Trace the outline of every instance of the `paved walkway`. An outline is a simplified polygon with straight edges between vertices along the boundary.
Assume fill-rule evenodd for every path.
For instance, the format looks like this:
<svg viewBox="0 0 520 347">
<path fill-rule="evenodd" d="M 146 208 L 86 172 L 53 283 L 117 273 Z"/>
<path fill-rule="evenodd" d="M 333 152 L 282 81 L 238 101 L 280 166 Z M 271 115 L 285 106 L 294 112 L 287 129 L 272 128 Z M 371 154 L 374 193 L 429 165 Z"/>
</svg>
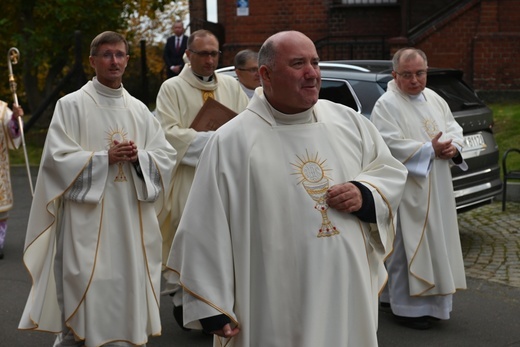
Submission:
<svg viewBox="0 0 520 347">
<path fill-rule="evenodd" d="M 501 211 L 501 202 L 497 201 L 470 211 L 459 214 L 459 226 L 467 276 L 479 279 L 487 280 L 520 288 L 520 202 L 506 202 L 506 212 Z"/>
</svg>

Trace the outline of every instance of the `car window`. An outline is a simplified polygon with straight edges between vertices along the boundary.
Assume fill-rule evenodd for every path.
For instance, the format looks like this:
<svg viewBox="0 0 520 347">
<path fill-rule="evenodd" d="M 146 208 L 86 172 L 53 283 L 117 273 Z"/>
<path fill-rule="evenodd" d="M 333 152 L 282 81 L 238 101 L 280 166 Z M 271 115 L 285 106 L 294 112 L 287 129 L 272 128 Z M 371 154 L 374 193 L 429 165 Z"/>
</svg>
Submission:
<svg viewBox="0 0 520 347">
<path fill-rule="evenodd" d="M 433 90 L 446 100 L 452 112 L 456 112 L 473 108 L 479 108 L 484 106 L 483 102 L 476 96 L 474 92 L 470 89 L 460 80 L 454 76 L 446 75 L 428 75 L 427 87 Z"/>
<path fill-rule="evenodd" d="M 319 97 L 322 99 L 325 99 L 348 106 L 359 112 L 360 111 L 360 107 L 347 82 L 344 80 L 326 79 L 322 78 L 321 88 Z"/>
</svg>

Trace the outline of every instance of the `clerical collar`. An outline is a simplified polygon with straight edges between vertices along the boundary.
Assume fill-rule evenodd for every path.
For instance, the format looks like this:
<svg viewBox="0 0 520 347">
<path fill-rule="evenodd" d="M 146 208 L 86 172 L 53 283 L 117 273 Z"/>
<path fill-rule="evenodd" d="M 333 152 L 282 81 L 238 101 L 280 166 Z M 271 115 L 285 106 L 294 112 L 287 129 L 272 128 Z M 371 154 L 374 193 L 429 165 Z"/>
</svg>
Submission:
<svg viewBox="0 0 520 347">
<path fill-rule="evenodd" d="M 192 72 L 197 78 L 203 82 L 211 82 L 213 79 L 214 74 L 213 76 L 213 74 L 209 76 L 203 76 L 196 74 L 192 69 Z"/>
<path fill-rule="evenodd" d="M 412 95 L 408 94 L 410 100 L 413 101 L 418 102 L 422 102 L 426 101 L 424 94 L 422 92 L 416 95 Z"/>
<path fill-rule="evenodd" d="M 116 89 L 106 86 L 99 82 L 96 76 L 94 76 L 92 80 L 93 84 L 95 88 L 98 93 L 108 97 L 117 98 L 122 96 L 123 94 L 123 85 L 121 84 L 119 88 Z"/>
<path fill-rule="evenodd" d="M 314 115 L 314 108 L 312 107 L 309 109 L 299 113 L 293 114 L 286 114 L 281 112 L 277 110 L 269 103 L 267 99 L 265 99 L 278 126 L 279 125 L 284 125 L 305 124 L 312 123 L 316 122 L 316 118 Z"/>
</svg>

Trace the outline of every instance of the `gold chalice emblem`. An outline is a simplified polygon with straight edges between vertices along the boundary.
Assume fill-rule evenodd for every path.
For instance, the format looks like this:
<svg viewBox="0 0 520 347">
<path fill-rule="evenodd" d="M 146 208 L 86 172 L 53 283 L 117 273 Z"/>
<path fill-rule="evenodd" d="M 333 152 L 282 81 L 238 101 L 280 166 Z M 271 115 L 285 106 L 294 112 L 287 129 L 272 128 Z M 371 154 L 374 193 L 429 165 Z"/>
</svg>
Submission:
<svg viewBox="0 0 520 347">
<path fill-rule="evenodd" d="M 321 213 L 322 221 L 321 226 L 316 237 L 329 237 L 340 233 L 328 218 L 327 210 L 329 208 L 326 202 L 327 196 L 327 191 L 329 187 L 329 178 L 326 174 L 327 169 L 324 168 L 325 160 L 319 161 L 317 154 L 312 158 L 306 152 L 306 156 L 303 158 L 298 157 L 298 164 L 291 163 L 297 170 L 296 174 L 302 177 L 298 184 L 303 183 L 302 184 L 308 194 L 316 203 L 314 208 Z"/>
</svg>

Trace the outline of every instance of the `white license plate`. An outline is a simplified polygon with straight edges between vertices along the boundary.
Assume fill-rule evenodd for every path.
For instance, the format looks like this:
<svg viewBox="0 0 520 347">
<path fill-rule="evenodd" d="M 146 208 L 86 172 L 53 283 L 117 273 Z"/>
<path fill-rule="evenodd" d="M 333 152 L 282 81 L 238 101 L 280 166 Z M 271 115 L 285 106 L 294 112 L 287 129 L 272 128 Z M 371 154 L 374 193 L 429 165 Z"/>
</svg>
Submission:
<svg viewBox="0 0 520 347">
<path fill-rule="evenodd" d="M 476 135 L 472 135 L 464 136 L 464 145 L 463 152 L 473 151 L 476 150 L 480 150 L 486 148 L 486 145 L 483 137 L 482 134 L 474 134 Z"/>
</svg>

